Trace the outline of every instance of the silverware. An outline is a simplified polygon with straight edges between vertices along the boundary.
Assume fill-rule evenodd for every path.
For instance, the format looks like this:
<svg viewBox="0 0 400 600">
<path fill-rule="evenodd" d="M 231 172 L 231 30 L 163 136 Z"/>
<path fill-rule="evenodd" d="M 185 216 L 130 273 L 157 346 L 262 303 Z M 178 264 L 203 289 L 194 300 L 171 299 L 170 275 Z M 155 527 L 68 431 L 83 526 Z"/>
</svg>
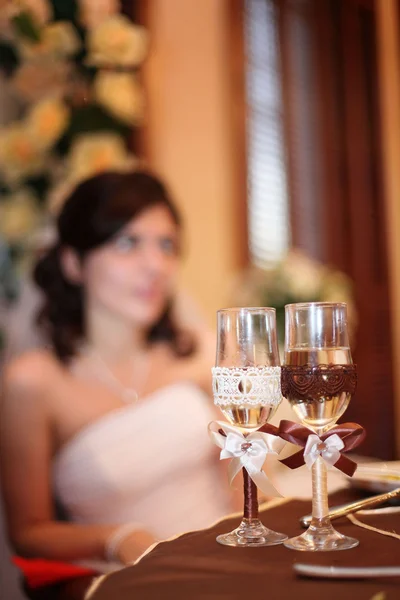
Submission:
<svg viewBox="0 0 400 600">
<path fill-rule="evenodd" d="M 346 504 L 333 508 L 329 513 L 329 518 L 332 520 L 342 517 L 346 515 L 360 510 L 374 507 L 394 498 L 400 496 L 400 488 L 396 488 L 395 490 L 369 498 Z M 311 524 L 311 515 L 307 515 L 300 518 L 300 522 L 303 527 L 306 528 Z"/>
<path fill-rule="evenodd" d="M 293 565 L 296 574 L 306 577 L 327 578 L 350 579 L 360 579 L 386 577 L 396 577 L 400 576 L 400 567 L 347 567 L 327 566 L 297 563 Z"/>
</svg>

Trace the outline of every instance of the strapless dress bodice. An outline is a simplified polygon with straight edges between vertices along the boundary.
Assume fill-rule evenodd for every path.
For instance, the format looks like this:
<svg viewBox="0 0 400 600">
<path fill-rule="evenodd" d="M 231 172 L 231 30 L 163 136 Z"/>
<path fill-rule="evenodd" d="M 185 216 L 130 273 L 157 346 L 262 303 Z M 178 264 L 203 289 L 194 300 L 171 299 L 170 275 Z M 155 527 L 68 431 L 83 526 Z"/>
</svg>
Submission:
<svg viewBox="0 0 400 600">
<path fill-rule="evenodd" d="M 133 522 L 140 524 L 157 538 L 162 539 L 190 530 L 206 527 L 229 512 L 229 494 L 221 478 L 222 474 L 215 448 L 208 439 L 207 426 L 214 416 L 211 399 L 193 383 L 182 381 L 160 389 L 147 397 L 108 413 L 79 432 L 60 450 L 53 463 L 53 478 L 55 495 L 71 521 L 79 523 L 100 523 L 115 524 Z"/>
</svg>

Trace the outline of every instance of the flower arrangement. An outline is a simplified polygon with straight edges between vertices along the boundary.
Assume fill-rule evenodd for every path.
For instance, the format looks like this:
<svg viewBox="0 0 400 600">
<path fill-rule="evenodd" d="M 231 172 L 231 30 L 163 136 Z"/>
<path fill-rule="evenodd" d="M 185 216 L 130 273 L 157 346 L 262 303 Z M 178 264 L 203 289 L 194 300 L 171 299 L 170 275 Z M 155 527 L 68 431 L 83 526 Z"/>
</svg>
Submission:
<svg viewBox="0 0 400 600">
<path fill-rule="evenodd" d="M 284 342 L 284 333 L 285 305 L 290 303 L 319 301 L 347 303 L 350 335 L 353 341 L 357 321 L 357 317 L 353 293 L 353 285 L 351 279 L 342 272 L 331 268 L 319 262 L 312 259 L 299 249 L 291 249 L 283 259 L 273 267 L 269 269 L 262 269 L 258 267 L 251 268 L 240 277 L 240 282 L 235 293 L 235 300 L 238 305 L 245 306 L 269 306 L 276 309 L 277 325 L 280 345 Z"/>
<path fill-rule="evenodd" d="M 147 52 L 148 41 L 146 31 L 120 12 L 120 0 L 0 0 L 0 70 L 6 82 L 6 90 L 17 110 L 17 119 L 0 127 L 0 244 L 2 248 L 2 265 L 18 265 L 28 249 L 38 227 L 46 224 L 57 210 L 67 194 L 79 181 L 96 173 L 110 168 L 129 169 L 136 161 L 128 148 L 132 129 L 142 123 L 144 108 L 143 93 L 135 75 Z M 9 295 L 4 276 L 0 281 L 0 301 Z M 4 246 L 11 258 L 11 263 L 5 258 Z"/>
</svg>

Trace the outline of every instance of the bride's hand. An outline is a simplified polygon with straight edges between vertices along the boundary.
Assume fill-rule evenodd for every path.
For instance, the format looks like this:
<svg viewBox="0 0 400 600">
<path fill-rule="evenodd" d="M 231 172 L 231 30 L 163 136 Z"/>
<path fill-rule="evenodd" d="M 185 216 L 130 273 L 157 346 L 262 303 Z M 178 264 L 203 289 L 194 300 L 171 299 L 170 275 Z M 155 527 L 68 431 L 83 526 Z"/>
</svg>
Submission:
<svg viewBox="0 0 400 600">
<path fill-rule="evenodd" d="M 143 530 L 136 530 L 123 539 L 118 546 L 115 553 L 120 562 L 126 565 L 131 563 L 137 559 L 147 548 L 157 541 L 151 534 Z"/>
</svg>

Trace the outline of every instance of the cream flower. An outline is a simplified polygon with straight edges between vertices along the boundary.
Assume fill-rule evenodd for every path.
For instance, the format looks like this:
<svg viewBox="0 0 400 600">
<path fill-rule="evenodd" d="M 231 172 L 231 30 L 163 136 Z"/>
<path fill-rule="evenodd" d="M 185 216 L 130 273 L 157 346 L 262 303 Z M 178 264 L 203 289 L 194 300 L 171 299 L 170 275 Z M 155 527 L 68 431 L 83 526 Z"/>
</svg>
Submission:
<svg viewBox="0 0 400 600">
<path fill-rule="evenodd" d="M 33 231 L 39 223 L 40 213 L 37 201 L 32 193 L 28 190 L 23 188 L 8 198 L 0 204 L 0 235 L 7 243 L 17 243 L 25 240 Z"/>
<path fill-rule="evenodd" d="M 357 308 L 354 302 L 353 285 L 351 279 L 344 273 L 338 271 L 334 271 L 328 273 L 324 280 L 324 284 L 321 296 L 321 301 L 334 302 L 342 302 L 346 303 L 349 328 L 349 332 L 351 344 L 354 345 L 355 339 L 355 334 L 358 322 Z"/>
<path fill-rule="evenodd" d="M 14 31 L 11 19 L 16 14 L 16 10 L 13 4 L 8 0 L 0 0 L 0 29 L 1 37 L 5 39 L 14 40 Z"/>
<path fill-rule="evenodd" d="M 349 277 L 345 274 L 338 271 L 334 271 L 328 273 L 324 280 L 324 283 L 322 296 L 322 300 L 333 302 L 343 302 L 348 303 L 352 302 L 353 292 L 352 283 Z"/>
<path fill-rule="evenodd" d="M 133 166 L 132 159 L 127 152 L 123 140 L 119 135 L 112 133 L 95 133 L 80 135 L 73 144 L 69 156 L 69 173 L 68 177 L 75 181 L 80 181 L 101 172 L 111 169 L 128 169 Z"/>
<path fill-rule="evenodd" d="M 326 272 L 325 268 L 319 263 L 313 260 L 299 250 L 291 250 L 284 261 L 283 266 L 284 280 L 287 282 L 288 290 L 293 297 L 298 298 L 299 301 L 307 301 L 318 296 L 321 288 L 322 279 Z"/>
<path fill-rule="evenodd" d="M 71 65 L 63 61 L 55 62 L 51 61 L 41 62 L 24 62 L 18 69 L 11 82 L 12 88 L 25 100 L 29 102 L 34 102 L 45 96 L 52 95 L 65 95 L 67 88 L 67 81 L 71 71 Z"/>
<path fill-rule="evenodd" d="M 53 186 L 49 191 L 47 195 L 47 207 L 50 214 L 54 216 L 59 213 L 64 203 L 69 196 L 77 185 L 78 181 L 64 177 L 61 181 Z"/>
<path fill-rule="evenodd" d="M 44 155 L 36 140 L 30 134 L 26 127 L 20 122 L 0 130 L 0 170 L 7 181 L 11 183 L 17 181 L 21 178 L 39 173 L 44 169 Z"/>
<path fill-rule="evenodd" d="M 67 126 L 69 118 L 69 111 L 64 102 L 56 98 L 47 98 L 33 106 L 27 118 L 27 127 L 30 134 L 36 140 L 39 147 L 45 149 L 51 147 L 59 138 Z"/>
<path fill-rule="evenodd" d="M 144 110 L 144 100 L 141 88 L 134 76 L 132 74 L 113 72 L 100 72 L 97 76 L 94 85 L 95 97 L 100 104 L 115 117 L 130 125 L 137 125 L 142 121 Z"/>
<path fill-rule="evenodd" d="M 62 58 L 66 58 L 72 56 L 78 52 L 81 46 L 81 42 L 76 29 L 70 22 L 58 21 L 49 24 L 42 29 L 40 42 L 36 43 L 24 39 L 19 41 L 19 48 L 23 57 L 27 59 Z"/>
<path fill-rule="evenodd" d="M 88 64 L 99 66 L 117 66 L 131 67 L 139 65 L 144 59 L 147 52 L 148 40 L 146 30 L 142 27 L 134 24 L 125 16 L 118 14 L 102 22 L 88 33 L 87 45 L 89 51 Z"/>
<path fill-rule="evenodd" d="M 120 12 L 121 4 L 119 0 L 96 0 L 96 3 L 91 0 L 79 0 L 79 17 L 82 24 L 89 29 L 96 27 L 106 19 Z"/>
<path fill-rule="evenodd" d="M 135 157 L 127 152 L 122 138 L 113 133 L 82 134 L 74 142 L 66 165 L 67 169 L 58 174 L 58 182 L 51 189 L 47 197 L 47 205 L 49 212 L 53 215 L 58 215 L 66 199 L 80 182 L 94 175 L 107 170 L 126 172 L 136 167 L 138 161 Z"/>
</svg>

